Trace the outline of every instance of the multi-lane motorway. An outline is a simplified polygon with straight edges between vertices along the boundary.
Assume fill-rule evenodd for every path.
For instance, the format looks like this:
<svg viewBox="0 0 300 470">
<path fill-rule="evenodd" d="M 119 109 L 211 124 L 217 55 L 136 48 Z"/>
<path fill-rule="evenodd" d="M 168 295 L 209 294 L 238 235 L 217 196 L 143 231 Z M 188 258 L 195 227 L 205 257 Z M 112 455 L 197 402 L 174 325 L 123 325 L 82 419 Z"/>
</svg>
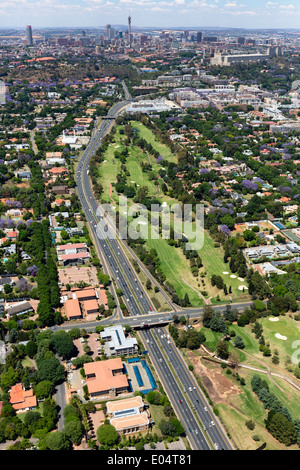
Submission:
<svg viewBox="0 0 300 470">
<path fill-rule="evenodd" d="M 140 319 L 142 315 L 145 323 L 150 323 L 154 316 L 158 315 L 158 322 L 164 320 L 164 315 L 153 312 L 153 306 L 122 248 L 120 240 L 116 239 L 109 224 L 105 219 L 106 215 L 95 199 L 89 175 L 89 162 L 99 146 L 103 138 L 109 131 L 114 119 L 129 101 L 123 101 L 113 106 L 97 130 L 93 135 L 79 162 L 75 177 L 79 198 L 88 223 L 97 252 L 105 270 L 114 280 L 117 286 L 122 289 L 124 301 L 131 315 L 136 318 L 127 317 L 125 322 L 133 324 L 134 320 L 141 322 Z M 141 330 L 140 335 L 154 365 L 160 380 L 176 412 L 184 427 L 193 450 L 231 449 L 232 447 L 221 425 L 216 419 L 203 394 L 174 344 L 167 336 L 167 331 L 157 327 L 152 329 Z M 124 323 L 120 309 L 117 317 Z M 170 313 L 166 316 L 170 317 Z"/>
</svg>

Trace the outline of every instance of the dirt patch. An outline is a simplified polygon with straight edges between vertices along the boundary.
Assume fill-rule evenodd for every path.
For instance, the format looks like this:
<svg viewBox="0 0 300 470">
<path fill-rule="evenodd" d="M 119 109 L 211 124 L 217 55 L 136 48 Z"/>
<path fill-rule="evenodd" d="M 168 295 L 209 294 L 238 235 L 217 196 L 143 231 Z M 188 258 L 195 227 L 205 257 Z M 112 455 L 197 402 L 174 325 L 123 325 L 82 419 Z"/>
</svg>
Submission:
<svg viewBox="0 0 300 470">
<path fill-rule="evenodd" d="M 240 389 L 229 379 L 222 374 L 220 370 L 216 366 L 212 366 L 208 367 L 202 363 L 201 358 L 196 356 L 191 352 L 187 352 L 187 355 L 194 367 L 195 374 L 199 376 L 211 399 L 215 404 L 222 403 L 229 404 L 232 396 L 240 393 Z"/>
</svg>

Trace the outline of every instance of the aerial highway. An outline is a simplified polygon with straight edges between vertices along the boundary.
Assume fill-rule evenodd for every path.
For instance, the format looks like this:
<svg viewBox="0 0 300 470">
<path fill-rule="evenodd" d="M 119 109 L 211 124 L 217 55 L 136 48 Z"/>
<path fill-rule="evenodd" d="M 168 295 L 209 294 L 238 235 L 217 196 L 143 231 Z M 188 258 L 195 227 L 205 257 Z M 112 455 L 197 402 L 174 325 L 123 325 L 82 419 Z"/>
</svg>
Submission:
<svg viewBox="0 0 300 470">
<path fill-rule="evenodd" d="M 166 343 L 172 348 L 173 354 L 166 355 L 165 344 L 157 333 L 157 329 L 148 329 L 148 325 L 155 324 L 154 315 L 157 323 L 171 320 L 172 312 L 165 314 L 155 312 L 151 302 L 121 246 L 120 241 L 116 238 L 110 225 L 105 220 L 105 214 L 95 199 L 89 174 L 89 162 L 99 147 L 104 136 L 108 133 L 115 118 L 129 101 L 124 101 L 114 105 L 93 135 L 79 162 L 75 177 L 79 198 L 89 226 L 96 249 L 104 269 L 114 280 L 117 286 L 122 289 L 124 301 L 130 313 L 129 317 L 124 318 L 120 310 L 117 316 L 106 320 L 110 323 L 126 323 L 134 326 L 135 322 L 146 328 L 140 331 L 141 337 L 158 374 L 160 380 L 185 429 L 193 450 L 207 450 L 220 448 L 231 449 L 231 445 L 219 423 L 212 420 L 205 426 L 201 419 L 207 420 L 208 414 L 201 409 L 200 403 L 204 404 L 204 396 L 194 380 L 192 387 L 192 377 L 185 363 L 179 363 L 175 345 Z M 187 387 L 193 389 L 197 407 L 186 393 Z M 210 432 L 204 429 L 213 428 Z"/>
</svg>

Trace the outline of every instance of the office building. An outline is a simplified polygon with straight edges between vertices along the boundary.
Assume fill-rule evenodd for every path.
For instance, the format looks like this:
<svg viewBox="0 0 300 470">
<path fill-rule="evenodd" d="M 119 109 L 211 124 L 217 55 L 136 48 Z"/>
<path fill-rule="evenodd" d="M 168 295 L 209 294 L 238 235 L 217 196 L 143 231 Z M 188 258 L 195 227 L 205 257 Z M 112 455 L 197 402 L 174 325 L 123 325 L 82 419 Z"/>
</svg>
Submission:
<svg viewBox="0 0 300 470">
<path fill-rule="evenodd" d="M 119 394 L 129 392 L 129 383 L 122 362 L 120 358 L 115 358 L 104 361 L 93 362 L 84 364 L 84 370 L 86 378 L 86 384 L 91 398 L 96 397 L 107 397 L 114 398 Z"/>
<path fill-rule="evenodd" d="M 278 55 L 281 55 L 281 48 L 273 46 L 268 48 L 267 53 L 263 54 L 259 53 L 249 54 L 236 54 L 228 55 L 219 53 L 215 53 L 213 57 L 209 60 L 212 65 L 220 65 L 227 66 L 235 63 L 252 62 L 267 60 Z"/>
<path fill-rule="evenodd" d="M 202 32 L 198 31 L 197 34 L 197 43 L 201 43 L 202 41 Z"/>
<path fill-rule="evenodd" d="M 136 338 L 126 337 L 122 325 L 117 325 L 105 328 L 103 332 L 100 333 L 101 339 L 105 342 L 104 349 L 107 356 L 113 356 L 132 355 L 137 353 L 138 349 L 138 344 Z"/>
<path fill-rule="evenodd" d="M 30 25 L 27 25 L 26 28 L 26 32 L 27 46 L 33 46 L 33 42 L 32 29 Z"/>
<path fill-rule="evenodd" d="M 107 414 L 111 424 L 112 424 L 120 435 L 125 434 L 132 434 L 142 432 L 147 432 L 151 427 L 152 421 L 147 405 L 145 405 L 141 396 L 139 396 L 121 400 L 107 402 Z"/>
</svg>

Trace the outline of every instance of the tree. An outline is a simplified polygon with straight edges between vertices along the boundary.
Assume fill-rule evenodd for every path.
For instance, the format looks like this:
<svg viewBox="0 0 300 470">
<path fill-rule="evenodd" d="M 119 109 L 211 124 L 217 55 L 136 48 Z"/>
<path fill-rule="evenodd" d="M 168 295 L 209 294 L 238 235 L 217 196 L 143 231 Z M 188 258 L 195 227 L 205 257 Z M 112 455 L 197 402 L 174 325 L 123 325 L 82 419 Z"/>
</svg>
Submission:
<svg viewBox="0 0 300 470">
<path fill-rule="evenodd" d="M 203 326 L 207 328 L 210 328 L 210 322 L 214 314 L 214 312 L 213 308 L 209 305 L 204 305 L 203 310 Z"/>
<path fill-rule="evenodd" d="M 239 349 L 244 349 L 245 345 L 242 337 L 240 336 L 236 336 L 234 339 L 234 343 L 235 347 L 237 347 Z"/>
<path fill-rule="evenodd" d="M 54 357 L 50 358 L 39 361 L 38 366 L 38 376 L 39 380 L 46 380 L 51 382 L 55 385 L 61 381 L 64 380 L 65 374 L 64 367 L 60 364 L 59 360 Z"/>
<path fill-rule="evenodd" d="M 176 435 L 176 428 L 174 424 L 171 421 L 161 420 L 159 424 L 159 428 L 163 435 L 168 436 L 172 436 L 172 437 Z"/>
<path fill-rule="evenodd" d="M 295 444 L 297 441 L 297 434 L 296 429 L 294 423 L 288 420 L 285 416 L 280 413 L 276 413 L 272 410 L 268 413 L 268 417 L 266 421 L 266 427 L 269 432 L 280 442 L 288 446 Z"/>
<path fill-rule="evenodd" d="M 98 440 L 101 444 L 111 446 L 115 444 L 119 441 L 119 436 L 116 430 L 113 425 L 107 424 L 105 424 L 100 426 L 97 430 L 97 438 Z"/>
<path fill-rule="evenodd" d="M 49 433 L 45 438 L 45 442 L 44 440 L 46 450 L 71 450 L 71 443 L 69 439 L 67 437 L 64 432 L 60 431 L 54 431 L 56 432 Z"/>
<path fill-rule="evenodd" d="M 171 419 L 171 422 L 175 429 L 175 434 L 179 436 L 184 434 L 185 432 L 185 431 L 180 421 L 175 417 Z"/>
<path fill-rule="evenodd" d="M 228 359 L 229 355 L 229 347 L 227 342 L 222 340 L 220 340 L 217 345 L 216 352 L 218 357 L 219 357 L 222 359 Z"/>
<path fill-rule="evenodd" d="M 51 343 L 54 347 L 58 354 L 60 356 L 64 359 L 69 359 L 74 356 L 76 355 L 76 349 L 74 345 L 73 341 L 70 335 L 64 331 L 59 331 L 53 335 L 51 339 Z"/>
<path fill-rule="evenodd" d="M 42 399 L 51 396 L 53 391 L 53 383 L 50 381 L 45 380 L 40 382 L 34 387 L 34 393 L 37 398 L 38 399 Z"/>
<path fill-rule="evenodd" d="M 63 431 L 67 438 L 68 439 L 74 444 L 75 444 L 79 445 L 82 439 L 83 433 L 83 427 L 80 421 L 81 420 L 73 420 L 66 423 L 64 428 Z"/>
</svg>

